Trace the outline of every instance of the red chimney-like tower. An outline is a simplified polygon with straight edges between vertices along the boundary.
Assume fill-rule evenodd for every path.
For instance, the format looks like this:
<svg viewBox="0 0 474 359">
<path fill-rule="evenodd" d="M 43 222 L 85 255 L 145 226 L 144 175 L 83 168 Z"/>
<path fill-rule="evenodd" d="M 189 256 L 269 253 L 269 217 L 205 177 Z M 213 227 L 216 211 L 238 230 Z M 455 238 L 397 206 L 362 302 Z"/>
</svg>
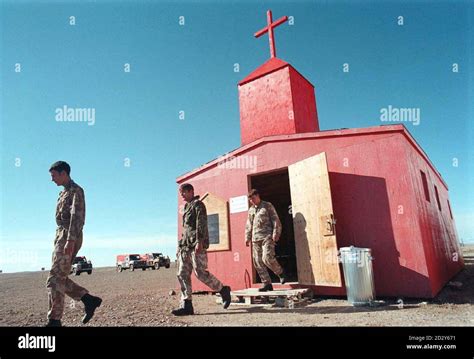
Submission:
<svg viewBox="0 0 474 359">
<path fill-rule="evenodd" d="M 241 144 L 245 145 L 253 141 L 266 136 L 312 132 L 319 131 L 316 103 L 314 90 L 314 86 L 288 63 L 276 57 L 276 52 L 273 29 L 287 20 L 286 15 L 273 23 L 270 9 L 267 13 L 267 26 L 255 34 L 255 37 L 259 37 L 265 33 L 269 33 L 270 52 L 271 56 L 269 60 L 241 81 L 238 86 L 239 92 L 241 136 Z"/>
</svg>

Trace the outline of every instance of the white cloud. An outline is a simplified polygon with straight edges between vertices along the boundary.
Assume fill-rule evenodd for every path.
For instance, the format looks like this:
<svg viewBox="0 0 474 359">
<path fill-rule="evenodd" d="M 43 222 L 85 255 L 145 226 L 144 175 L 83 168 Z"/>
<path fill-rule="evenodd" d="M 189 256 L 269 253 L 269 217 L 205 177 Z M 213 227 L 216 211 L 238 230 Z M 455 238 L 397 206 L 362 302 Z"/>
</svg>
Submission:
<svg viewBox="0 0 474 359">
<path fill-rule="evenodd" d="M 474 213 L 464 213 L 459 215 L 455 215 L 456 228 L 458 232 L 459 238 L 463 240 L 466 243 L 474 243 Z"/>
<path fill-rule="evenodd" d="M 139 235 L 127 234 L 125 235 L 111 235 L 105 236 L 85 235 L 83 245 L 79 253 L 86 256 L 93 261 L 94 266 L 98 267 L 105 266 L 114 266 L 116 255 L 126 253 L 138 253 L 161 252 L 173 259 L 177 244 L 177 238 L 176 234 Z M 49 268 L 51 263 L 51 256 L 53 249 L 54 236 L 41 234 L 35 235 L 28 234 L 23 236 L 2 236 L 0 239 L 0 269 L 6 272 L 29 271 L 37 271 L 42 267 Z"/>
<path fill-rule="evenodd" d="M 172 245 L 176 246 L 177 240 L 176 235 L 156 235 L 144 236 L 142 235 L 138 236 L 129 235 L 125 236 L 110 236 L 106 237 L 102 236 L 97 237 L 93 236 L 89 236 L 84 239 L 84 245 L 89 249 L 97 249 L 112 248 L 126 250 L 133 250 L 133 248 L 154 247 L 166 245 L 167 246 Z"/>
</svg>

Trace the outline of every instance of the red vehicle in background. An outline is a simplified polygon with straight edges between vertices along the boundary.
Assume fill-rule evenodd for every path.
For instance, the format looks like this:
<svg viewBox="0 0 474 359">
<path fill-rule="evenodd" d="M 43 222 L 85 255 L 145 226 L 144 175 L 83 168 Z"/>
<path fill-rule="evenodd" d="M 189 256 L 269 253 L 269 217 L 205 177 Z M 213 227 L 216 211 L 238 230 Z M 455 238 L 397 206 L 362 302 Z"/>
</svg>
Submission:
<svg viewBox="0 0 474 359">
<path fill-rule="evenodd" d="M 121 255 L 117 255 L 116 262 L 116 267 L 118 272 L 121 272 L 126 269 L 131 269 L 129 270 L 133 271 L 138 268 L 141 268 L 142 270 L 146 270 L 147 266 L 146 264 L 146 260 L 143 260 L 141 256 L 138 254 L 125 254 Z"/>
</svg>

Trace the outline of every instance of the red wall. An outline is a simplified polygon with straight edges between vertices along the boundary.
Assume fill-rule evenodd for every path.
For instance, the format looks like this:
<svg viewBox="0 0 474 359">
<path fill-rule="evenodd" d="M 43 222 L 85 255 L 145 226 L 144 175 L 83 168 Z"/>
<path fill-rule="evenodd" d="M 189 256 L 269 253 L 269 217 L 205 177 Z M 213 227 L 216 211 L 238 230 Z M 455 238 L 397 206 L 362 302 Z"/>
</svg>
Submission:
<svg viewBox="0 0 474 359">
<path fill-rule="evenodd" d="M 241 144 L 245 145 L 265 136 L 319 131 L 315 101 L 314 88 L 306 79 L 290 66 L 287 66 L 239 86 L 239 100 L 241 135 Z"/>
<path fill-rule="evenodd" d="M 420 232 L 422 237 L 425 255 L 428 263 L 428 270 L 431 281 L 431 289 L 433 296 L 437 294 L 448 281 L 464 266 L 464 262 L 461 249 L 458 241 L 454 218 L 451 217 L 450 209 L 448 203 L 448 190 L 444 183 L 442 183 L 433 171 L 419 155 L 414 147 L 407 147 L 408 164 L 410 168 L 412 184 L 415 193 L 414 200 L 415 204 L 418 209 L 417 215 L 414 219 L 414 224 Z M 429 195 L 429 202 L 426 198 L 421 176 L 420 169 L 426 174 L 427 180 L 427 188 Z M 441 209 L 439 209 L 435 191 L 435 186 L 437 187 Z"/>
<path fill-rule="evenodd" d="M 310 83 L 300 74 L 290 66 L 291 91 L 292 95 L 293 106 L 295 114 L 296 133 L 314 132 L 319 131 L 319 125 L 316 106 L 315 90 L 311 83 Z"/>
<path fill-rule="evenodd" d="M 257 166 L 253 169 L 225 169 L 212 165 L 203 171 L 180 177 L 178 183 L 191 182 L 197 194 L 203 194 L 208 191 L 226 199 L 247 194 L 248 189 L 247 178 L 249 174 L 275 170 L 324 151 L 327 155 L 334 212 L 337 221 L 336 230 L 339 247 L 352 245 L 372 248 L 376 293 L 381 296 L 432 297 L 440 286 L 462 268 L 462 263 L 452 264 L 446 270 L 443 252 L 446 240 L 452 245 L 454 239 L 448 240 L 435 224 L 430 235 L 436 234 L 438 239 L 430 242 L 426 230 L 433 221 L 420 226 L 419 219 L 426 217 L 425 209 L 419 207 L 419 197 L 421 182 L 414 180 L 418 165 L 428 167 L 425 160 L 415 151 L 402 130 L 373 133 L 354 130 L 347 130 L 347 135 L 308 137 L 298 135 L 278 137 L 282 140 L 249 147 L 237 155 L 242 156 L 256 156 Z M 246 212 L 230 214 L 231 250 L 209 253 L 209 270 L 235 290 L 252 286 L 249 281 L 253 278 L 250 248 L 244 245 L 244 235 Z M 315 293 L 325 295 L 345 295 L 345 288 L 315 287 Z M 193 291 L 210 290 L 193 277 Z M 446 202 L 447 192 L 440 181 L 438 187 L 441 201 Z M 428 218 L 437 219 L 431 207 Z M 179 216 L 179 237 L 181 234 L 181 216 Z M 431 178 L 437 179 L 433 171 Z M 455 231 L 452 224 L 449 231 Z M 402 126 L 390 126 L 402 129 Z"/>
<path fill-rule="evenodd" d="M 241 143 L 246 144 L 265 136 L 290 133 L 295 133 L 295 122 L 289 119 L 289 115 L 293 108 L 289 75 L 289 69 L 286 67 L 279 70 L 240 86 L 239 87 L 239 101 L 241 133 Z"/>
</svg>

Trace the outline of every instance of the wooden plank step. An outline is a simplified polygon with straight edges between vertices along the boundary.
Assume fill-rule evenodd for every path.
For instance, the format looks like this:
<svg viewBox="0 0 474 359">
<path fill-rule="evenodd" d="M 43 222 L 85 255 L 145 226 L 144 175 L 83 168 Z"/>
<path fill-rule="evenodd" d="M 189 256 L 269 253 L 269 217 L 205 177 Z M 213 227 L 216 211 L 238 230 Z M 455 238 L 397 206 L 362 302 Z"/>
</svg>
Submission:
<svg viewBox="0 0 474 359">
<path fill-rule="evenodd" d="M 277 289 L 272 291 L 264 292 L 259 292 L 257 288 L 250 288 L 241 290 L 233 291 L 230 294 L 239 297 L 295 297 L 302 296 L 309 292 L 310 288 L 290 289 Z"/>
<path fill-rule="evenodd" d="M 298 306 L 308 302 L 308 298 L 304 297 L 306 293 L 311 295 L 310 288 L 290 289 L 281 289 L 265 292 L 259 292 L 257 288 L 248 288 L 248 289 L 232 291 L 231 294 L 239 299 L 239 303 L 232 303 L 232 305 L 273 306 L 284 307 L 292 309 L 298 305 Z M 270 298 L 274 299 L 273 304 L 270 303 Z"/>
</svg>

